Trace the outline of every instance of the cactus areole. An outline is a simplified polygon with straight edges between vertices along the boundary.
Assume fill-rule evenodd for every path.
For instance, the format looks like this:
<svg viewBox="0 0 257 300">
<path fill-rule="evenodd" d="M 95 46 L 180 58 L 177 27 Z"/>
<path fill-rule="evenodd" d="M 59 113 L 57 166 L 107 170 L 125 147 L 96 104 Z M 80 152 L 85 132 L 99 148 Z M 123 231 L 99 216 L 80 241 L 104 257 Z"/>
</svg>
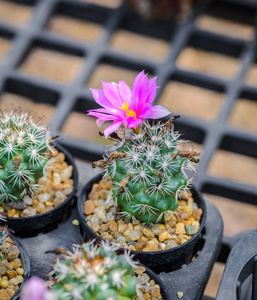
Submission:
<svg viewBox="0 0 257 300">
<path fill-rule="evenodd" d="M 21 113 L 17 111 L 13 111 L 9 113 L 1 112 L 0 117 L 0 202 L 11 202 L 21 200 L 27 195 L 32 197 L 34 191 L 41 187 L 37 184 L 37 180 L 45 174 L 52 161 L 47 158 L 48 151 L 52 151 L 50 131 L 46 127 L 41 125 L 39 120 L 37 121 L 30 115 L 26 113 Z"/>
<path fill-rule="evenodd" d="M 157 119 L 168 114 L 166 109 L 160 106 L 151 106 L 157 88 L 153 79 L 149 80 L 142 71 L 136 78 L 131 92 L 124 82 L 120 82 L 112 87 L 103 84 L 103 91 L 94 90 L 93 95 L 97 101 L 106 108 L 91 110 L 89 114 L 98 118 L 97 122 L 100 126 L 104 121 L 113 120 L 113 124 L 105 129 L 105 136 L 109 135 L 114 144 L 104 155 L 104 159 L 93 163 L 93 167 L 100 166 L 112 180 L 114 187 L 112 191 L 112 198 L 121 208 L 121 213 L 124 217 L 148 223 L 156 222 L 160 223 L 164 221 L 165 214 L 172 214 L 178 207 L 178 200 L 181 194 L 189 191 L 192 180 L 184 170 L 195 171 L 192 162 L 199 162 L 195 157 L 200 154 L 192 150 L 183 150 L 183 144 L 187 141 L 179 140 L 180 134 L 174 130 L 173 122 L 178 116 L 173 117 L 165 123 L 161 122 L 152 125 L 143 118 Z M 112 100 L 115 95 L 117 97 L 115 107 Z M 125 115 L 121 110 L 126 110 Z"/>
</svg>

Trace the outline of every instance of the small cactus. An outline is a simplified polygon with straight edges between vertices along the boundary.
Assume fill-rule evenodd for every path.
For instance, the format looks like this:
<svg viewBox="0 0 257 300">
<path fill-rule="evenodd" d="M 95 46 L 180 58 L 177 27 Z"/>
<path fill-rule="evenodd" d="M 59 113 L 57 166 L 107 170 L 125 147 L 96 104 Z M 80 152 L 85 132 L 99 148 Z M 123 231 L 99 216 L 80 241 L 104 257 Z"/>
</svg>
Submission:
<svg viewBox="0 0 257 300">
<path fill-rule="evenodd" d="M 173 122 L 178 116 L 173 117 L 165 123 L 160 122 L 152 125 L 145 119 L 151 118 L 157 120 L 171 114 L 166 108 L 160 105 L 152 105 L 157 92 L 156 77 L 149 80 L 143 70 L 135 78 L 132 90 L 121 80 L 119 84 L 102 82 L 103 90 L 92 89 L 93 98 L 104 108 L 89 110 L 88 114 L 97 118 L 96 123 L 100 126 L 106 121 L 114 121 L 104 131 L 105 137 L 109 136 L 114 143 L 111 151 L 107 152 L 103 160 L 92 163 L 93 167 L 99 166 L 107 171 L 106 173 L 111 179 L 113 184 L 112 197 L 121 208 L 121 213 L 124 217 L 148 223 L 163 222 L 165 214 L 169 215 L 178 208 L 178 200 L 181 192 L 187 194 L 191 181 L 185 172 L 186 168 L 194 172 L 191 162 L 199 162 L 194 156 L 201 154 L 193 150 L 187 151 L 182 149 L 179 138 L 180 134 L 174 130 Z"/>
<path fill-rule="evenodd" d="M 85 243 L 81 245 L 74 245 L 73 251 L 65 253 L 64 259 L 58 259 L 51 274 L 56 282 L 52 287 L 52 290 L 59 300 L 66 299 L 74 300 L 81 299 L 92 299 L 101 300 L 110 299 L 127 300 L 132 299 L 137 294 L 138 280 L 136 277 L 132 276 L 134 271 L 134 263 L 127 252 L 118 256 L 115 252 L 115 247 L 103 242 L 99 248 L 91 243 Z"/>
<path fill-rule="evenodd" d="M 179 138 L 180 134 L 173 129 L 173 122 L 176 117 L 172 117 L 168 122 L 164 123 L 159 122 L 157 125 L 151 125 L 145 120 L 142 127 L 138 133 L 132 129 L 125 129 L 123 134 L 112 135 L 112 139 L 115 144 L 103 160 L 93 163 L 93 167 L 98 165 L 106 170 L 106 174 L 111 178 L 114 185 L 112 192 L 112 197 L 121 208 L 121 214 L 125 217 L 131 219 L 149 223 L 157 222 L 160 223 L 164 221 L 165 214 L 173 213 L 178 207 L 178 200 L 181 192 L 185 194 L 189 191 L 192 179 L 187 176 L 185 169 L 195 171 L 191 163 L 199 161 L 195 157 L 200 154 L 192 150 L 188 151 L 182 151 Z"/>
<path fill-rule="evenodd" d="M 21 200 L 27 195 L 32 196 L 34 191 L 41 187 L 37 184 L 37 180 L 44 175 L 47 169 L 53 161 L 48 159 L 46 155 L 48 151 L 52 152 L 51 139 L 50 132 L 46 127 L 41 125 L 39 120 L 37 121 L 30 115 L 26 113 L 21 113 L 16 110 L 9 113 L 1 112 L 0 117 L 0 193 L 0 202 L 11 202 Z"/>
</svg>

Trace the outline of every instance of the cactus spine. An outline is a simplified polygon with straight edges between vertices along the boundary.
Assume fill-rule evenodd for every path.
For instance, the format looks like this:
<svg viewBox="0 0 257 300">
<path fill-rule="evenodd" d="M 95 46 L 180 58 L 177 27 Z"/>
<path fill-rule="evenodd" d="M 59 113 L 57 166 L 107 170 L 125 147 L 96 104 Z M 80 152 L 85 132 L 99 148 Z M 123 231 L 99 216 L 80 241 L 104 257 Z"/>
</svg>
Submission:
<svg viewBox="0 0 257 300">
<path fill-rule="evenodd" d="M 137 292 L 138 279 L 133 276 L 132 277 L 134 264 L 127 252 L 119 256 L 115 252 L 115 247 L 104 243 L 99 247 L 89 243 L 85 243 L 81 245 L 74 245 L 73 251 L 65 254 L 63 260 L 58 259 L 53 271 L 52 274 L 56 281 L 52 288 L 59 300 L 69 299 L 72 300 L 83 299 L 85 300 L 90 299 L 103 300 L 107 299 L 112 300 L 126 300 L 133 299 Z"/>
<path fill-rule="evenodd" d="M 174 130 L 173 122 L 176 117 L 174 117 L 164 124 L 160 122 L 156 125 L 150 125 L 146 120 L 138 133 L 134 130 L 130 129 L 126 129 L 124 135 L 113 134 L 111 138 L 115 141 L 115 145 L 102 161 L 93 163 L 93 167 L 97 165 L 107 170 L 107 175 L 111 176 L 114 186 L 112 192 L 112 196 L 115 201 L 121 208 L 121 213 L 124 217 L 149 223 L 156 222 L 163 222 L 165 214 L 169 214 L 178 208 L 178 201 L 180 193 L 186 193 L 190 187 L 191 181 L 185 172 L 186 169 L 194 171 L 191 162 L 199 162 L 195 158 L 199 153 L 192 151 L 185 151 L 181 150 L 179 138 L 180 134 Z"/>
<path fill-rule="evenodd" d="M 41 187 L 37 184 L 37 180 L 45 174 L 47 167 L 52 163 L 46 156 L 48 150 L 52 152 L 50 133 L 46 127 L 41 125 L 39 121 L 35 121 L 32 116 L 26 113 L 18 113 L 16 110 L 9 113 L 5 113 L 1 112 L 0 119 L 0 194 L 0 202 L 9 202 L 21 200 L 27 195 L 32 196 L 34 191 Z"/>
</svg>

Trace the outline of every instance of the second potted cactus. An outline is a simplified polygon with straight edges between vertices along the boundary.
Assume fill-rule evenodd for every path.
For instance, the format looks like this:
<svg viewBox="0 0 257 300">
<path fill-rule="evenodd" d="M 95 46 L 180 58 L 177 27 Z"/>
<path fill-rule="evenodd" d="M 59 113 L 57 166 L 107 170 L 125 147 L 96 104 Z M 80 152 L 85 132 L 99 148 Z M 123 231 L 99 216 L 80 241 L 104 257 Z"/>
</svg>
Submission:
<svg viewBox="0 0 257 300">
<path fill-rule="evenodd" d="M 0 119 L 0 147 L 1 151 L 0 158 L 0 210 L 3 215 L 7 217 L 9 227 L 14 230 L 16 234 L 25 235 L 29 235 L 44 230 L 61 219 L 64 213 L 71 204 L 77 185 L 77 175 L 76 166 L 70 154 L 59 145 L 55 146 L 54 141 L 47 127 L 41 124 L 41 120 L 35 118 L 31 115 L 27 113 L 23 113 L 19 109 L 9 112 L 1 112 Z"/>
</svg>

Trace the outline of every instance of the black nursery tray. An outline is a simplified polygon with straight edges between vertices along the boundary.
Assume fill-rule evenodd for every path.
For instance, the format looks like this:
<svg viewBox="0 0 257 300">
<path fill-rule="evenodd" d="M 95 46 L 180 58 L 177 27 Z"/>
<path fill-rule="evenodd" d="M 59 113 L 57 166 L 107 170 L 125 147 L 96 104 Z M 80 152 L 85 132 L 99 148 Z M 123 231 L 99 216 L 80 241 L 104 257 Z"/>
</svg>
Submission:
<svg viewBox="0 0 257 300">
<path fill-rule="evenodd" d="M 49 111 L 46 116 L 50 121 L 53 135 L 62 136 L 61 144 L 67 148 L 74 156 L 87 161 L 97 160 L 101 157 L 103 146 L 100 142 L 86 140 L 75 135 L 80 130 L 74 125 L 73 131 L 65 131 L 67 121 L 73 113 L 79 113 L 85 119 L 87 110 L 97 107 L 88 88 L 92 87 L 92 79 L 103 64 L 108 66 L 109 74 L 115 74 L 115 67 L 134 74 L 144 70 L 152 76 L 158 75 L 157 83 L 159 87 L 155 103 L 160 105 L 170 82 L 183 83 L 195 88 L 202 88 L 208 92 L 218 92 L 221 96 L 221 105 L 214 116 L 211 110 L 212 119 L 193 116 L 190 111 L 201 112 L 202 106 L 197 106 L 190 94 L 187 103 L 188 110 L 176 122 L 176 130 L 183 131 L 183 137 L 201 145 L 202 153 L 197 175 L 194 184 L 201 192 L 228 198 L 244 203 L 257 204 L 257 185 L 222 177 L 209 172 L 209 168 L 218 150 L 225 151 L 230 155 L 239 155 L 257 162 L 257 132 L 230 124 L 230 118 L 241 97 L 255 105 L 257 100 L 257 84 L 247 79 L 251 71 L 257 72 L 257 0 L 214 0 L 197 9 L 193 15 L 184 23 L 176 24 L 169 22 L 144 22 L 118 0 L 0 0 L 0 53 L 5 52 L 4 57 L 0 57 L 0 109 L 5 95 L 11 93 L 16 97 L 14 102 L 19 105 L 21 99 L 31 99 L 30 106 L 44 104 L 48 107 Z M 53 255 L 44 253 L 51 248 L 70 246 L 71 242 L 81 242 L 78 227 L 72 226 L 71 221 L 78 216 L 73 209 L 71 218 L 53 231 L 30 239 L 22 239 L 33 259 L 32 274 L 45 275 L 48 269 L 47 264 L 54 261 Z M 225 64 L 231 61 L 233 72 L 226 77 L 220 75 L 215 63 L 212 67 L 214 72 L 200 71 L 180 62 L 181 56 L 188 46 L 193 51 L 197 49 L 226 56 Z M 216 27 L 202 28 L 198 26 L 198 19 L 205 14 L 249 26 L 253 29 L 252 36 L 238 35 L 236 29 L 232 36 L 226 31 L 213 32 Z M 85 21 L 95 25 L 83 35 L 73 39 L 67 34 L 69 27 L 62 33 L 54 33 L 48 29 L 53 16 L 64 16 L 77 21 Z M 203 238 L 204 246 L 195 261 L 177 272 L 181 274 L 198 263 L 201 256 L 206 263 L 201 265 L 202 270 L 210 268 L 215 258 L 209 251 L 208 245 L 214 243 L 217 251 L 220 231 L 209 225 L 205 228 L 212 233 L 212 241 Z M 117 32 L 125 30 L 129 35 L 138 34 L 146 42 L 137 53 L 115 47 L 115 37 L 117 42 Z M 18 17 L 6 20 L 9 14 L 3 14 L 4 2 L 19 5 L 19 12 L 25 11 L 22 18 Z M 153 49 L 147 44 L 148 38 L 158 40 L 158 45 L 163 45 L 165 49 L 161 57 L 150 56 L 148 51 Z M 224 237 L 221 255 L 218 260 L 226 262 L 227 256 L 237 238 Z M 49 64 L 57 67 L 56 73 L 45 76 L 40 73 Z M 170 289 L 180 279 L 179 275 L 171 282 L 165 279 L 172 275 L 162 274 Z M 37 74 L 31 73 L 31 58 L 36 58 L 39 65 L 36 70 Z M 81 185 L 85 184 L 89 175 L 81 171 L 80 176 Z M 42 58 L 42 54 L 52 52 L 46 63 Z M 209 203 L 207 209 L 217 215 L 217 210 Z M 173 98 L 166 97 L 168 107 L 173 104 Z M 208 110 L 205 101 L 201 103 L 208 114 L 213 107 Z M 182 287 L 179 282 L 171 293 Z M 91 128 L 87 129 L 85 125 L 82 131 L 91 133 Z M 189 287 L 196 282 L 192 278 L 189 282 Z M 62 80 L 62 74 L 70 73 Z M 174 115 L 180 112 L 172 108 Z M 210 258 L 210 266 L 205 258 Z M 232 62 L 236 61 L 237 69 Z M 119 48 L 124 45 L 120 41 Z M 201 60 L 205 58 L 201 52 Z"/>
<path fill-rule="evenodd" d="M 194 300 L 201 299 L 215 261 L 216 261 L 221 245 L 223 229 L 221 217 L 218 211 L 211 203 L 207 201 L 207 218 L 203 236 L 200 239 L 195 249 L 195 253 L 194 260 L 187 265 L 183 265 L 181 269 L 175 271 L 158 274 L 162 280 L 172 299 L 176 299 L 178 292 L 183 292 L 183 300 Z M 51 264 L 55 263 L 56 255 L 50 252 L 57 248 L 62 248 L 66 250 L 72 250 L 72 243 L 82 243 L 83 239 L 79 227 L 72 224 L 73 219 L 78 219 L 78 214 L 76 208 L 73 208 L 70 217 L 63 223 L 59 224 L 57 228 L 47 233 L 41 233 L 36 236 L 28 238 L 16 238 L 24 245 L 27 250 L 31 260 L 31 276 L 35 275 L 44 278 L 51 269 Z M 79 174 L 79 190 L 89 180 L 97 173 L 92 170 L 90 165 L 82 163 L 77 163 Z"/>
</svg>

